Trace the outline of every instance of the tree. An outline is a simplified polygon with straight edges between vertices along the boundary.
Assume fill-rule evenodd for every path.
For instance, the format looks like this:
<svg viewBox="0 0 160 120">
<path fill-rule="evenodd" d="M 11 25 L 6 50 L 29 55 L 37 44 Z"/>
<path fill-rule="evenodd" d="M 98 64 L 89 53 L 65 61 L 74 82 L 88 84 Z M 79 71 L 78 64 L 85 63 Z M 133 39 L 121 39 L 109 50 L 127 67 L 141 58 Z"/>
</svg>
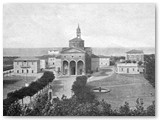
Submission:
<svg viewBox="0 0 160 120">
<path fill-rule="evenodd" d="M 146 69 L 145 78 L 150 82 L 153 87 L 155 87 L 155 55 L 153 54 L 151 55 L 145 56 L 145 65 Z"/>
<path fill-rule="evenodd" d="M 126 63 L 131 63 L 131 60 L 126 60 Z"/>
<path fill-rule="evenodd" d="M 152 105 L 148 106 L 147 109 L 147 115 L 150 116 L 155 116 L 155 100 L 154 102 L 153 100 Z"/>
<path fill-rule="evenodd" d="M 119 111 L 120 113 L 120 115 L 126 116 L 130 115 L 130 110 L 129 103 L 125 102 L 125 105 L 120 107 Z"/>
<path fill-rule="evenodd" d="M 136 61 L 134 60 L 131 62 L 136 63 Z"/>
<path fill-rule="evenodd" d="M 138 64 L 140 66 L 144 63 L 141 61 L 139 61 Z"/>
<path fill-rule="evenodd" d="M 95 96 L 91 90 L 90 86 L 88 86 L 86 85 L 87 81 L 87 77 L 85 76 L 79 76 L 75 79 L 77 80 L 73 83 L 72 88 L 72 92 L 73 90 L 75 97 L 76 95 L 77 100 L 79 100 L 81 102 L 85 102 L 89 101 L 90 102 L 94 100 Z"/>
</svg>

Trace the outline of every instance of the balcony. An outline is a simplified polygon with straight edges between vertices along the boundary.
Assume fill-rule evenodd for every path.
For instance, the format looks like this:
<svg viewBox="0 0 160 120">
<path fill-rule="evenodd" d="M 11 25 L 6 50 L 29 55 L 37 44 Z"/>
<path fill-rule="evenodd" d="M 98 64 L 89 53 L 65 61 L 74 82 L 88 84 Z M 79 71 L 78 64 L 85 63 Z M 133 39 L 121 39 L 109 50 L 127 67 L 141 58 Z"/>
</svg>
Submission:
<svg viewBox="0 0 160 120">
<path fill-rule="evenodd" d="M 32 67 L 28 65 L 27 65 L 22 65 L 19 67 L 23 68 L 27 68 L 25 69 L 30 68 Z"/>
</svg>

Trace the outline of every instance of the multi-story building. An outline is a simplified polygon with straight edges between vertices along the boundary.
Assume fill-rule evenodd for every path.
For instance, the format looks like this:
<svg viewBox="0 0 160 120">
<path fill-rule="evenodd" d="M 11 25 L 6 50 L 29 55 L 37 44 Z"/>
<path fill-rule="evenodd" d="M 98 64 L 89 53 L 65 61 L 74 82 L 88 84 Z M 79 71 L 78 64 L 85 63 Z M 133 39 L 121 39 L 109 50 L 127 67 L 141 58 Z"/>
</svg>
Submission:
<svg viewBox="0 0 160 120">
<path fill-rule="evenodd" d="M 15 59 L 13 65 L 14 63 L 14 74 L 16 75 L 29 74 L 27 75 L 31 74 L 34 74 L 39 72 L 40 70 L 40 60 L 38 58 L 28 57 L 22 58 L 24 57 Z"/>
<path fill-rule="evenodd" d="M 144 54 L 142 50 L 132 50 L 127 52 L 126 53 L 126 60 L 124 61 L 121 62 L 123 63 L 119 63 L 115 64 L 117 65 L 116 73 L 121 74 L 137 74 L 142 73 L 144 72 L 144 68 L 143 65 L 139 65 L 138 63 L 140 60 L 143 64 L 144 60 Z M 127 61 L 131 60 L 130 61 L 130 62 Z"/>
<path fill-rule="evenodd" d="M 99 55 L 99 56 L 92 54 L 91 63 L 91 69 L 92 71 L 96 71 L 100 68 L 103 67 L 110 66 L 110 57 L 109 56 Z"/>
<path fill-rule="evenodd" d="M 143 63 L 144 59 L 144 54 L 142 50 L 132 50 L 127 52 L 126 53 L 126 60 L 137 61 L 142 61 Z"/>
</svg>

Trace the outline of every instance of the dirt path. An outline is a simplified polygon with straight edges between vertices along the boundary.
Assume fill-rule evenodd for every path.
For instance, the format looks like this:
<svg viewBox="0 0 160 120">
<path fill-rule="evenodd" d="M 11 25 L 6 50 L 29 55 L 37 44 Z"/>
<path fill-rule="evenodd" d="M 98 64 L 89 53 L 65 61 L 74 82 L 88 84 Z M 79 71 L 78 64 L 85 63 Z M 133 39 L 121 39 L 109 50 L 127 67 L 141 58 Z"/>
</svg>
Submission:
<svg viewBox="0 0 160 120">
<path fill-rule="evenodd" d="M 114 67 L 107 67 L 102 69 L 104 70 L 101 72 L 101 71 L 96 74 L 95 74 L 86 81 L 89 82 L 101 80 L 109 77 L 114 73 Z M 107 70 L 112 70 L 110 71 Z"/>
<path fill-rule="evenodd" d="M 76 79 L 76 77 L 75 76 L 71 76 L 69 77 L 60 77 L 55 80 L 54 81 L 52 85 L 53 90 L 54 94 L 54 96 L 56 96 L 60 98 L 61 98 L 63 94 L 68 98 L 70 98 L 72 95 L 72 91 L 71 91 L 73 83 Z"/>
</svg>

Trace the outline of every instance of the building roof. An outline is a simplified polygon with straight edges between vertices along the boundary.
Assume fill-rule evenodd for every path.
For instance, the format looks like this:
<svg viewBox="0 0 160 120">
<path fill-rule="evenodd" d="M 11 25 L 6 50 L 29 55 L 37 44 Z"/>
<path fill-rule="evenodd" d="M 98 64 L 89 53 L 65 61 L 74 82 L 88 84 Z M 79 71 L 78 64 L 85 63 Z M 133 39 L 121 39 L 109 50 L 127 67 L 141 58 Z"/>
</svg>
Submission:
<svg viewBox="0 0 160 120">
<path fill-rule="evenodd" d="M 63 54 L 63 53 L 67 53 L 68 50 L 68 53 L 70 53 L 70 50 L 73 50 L 73 51 L 71 51 L 71 53 L 77 53 L 77 52 L 82 52 L 85 53 L 86 51 L 82 49 L 79 48 L 76 48 L 76 47 L 69 47 L 69 48 L 66 48 L 61 51 L 61 53 Z M 74 51 L 75 50 L 75 51 Z"/>
<path fill-rule="evenodd" d="M 91 57 L 94 58 L 110 58 L 110 56 L 98 55 L 92 54 Z"/>
<path fill-rule="evenodd" d="M 138 64 L 136 63 L 117 63 L 117 67 L 138 67 Z"/>
<path fill-rule="evenodd" d="M 16 61 L 37 61 L 41 59 L 34 57 L 21 57 L 13 60 Z"/>
<path fill-rule="evenodd" d="M 99 55 L 98 57 L 101 58 L 110 58 L 110 56 Z"/>
<path fill-rule="evenodd" d="M 85 41 L 80 38 L 76 37 L 77 38 L 74 38 L 70 40 L 69 41 L 69 42 L 78 41 Z"/>
<path fill-rule="evenodd" d="M 61 58 L 61 55 L 51 55 L 47 54 L 49 55 L 44 55 L 39 57 L 39 59 L 43 59 L 54 58 Z"/>
<path fill-rule="evenodd" d="M 137 54 L 142 53 L 143 53 L 143 50 L 138 50 L 132 49 L 134 50 L 131 50 L 125 53 Z"/>
<path fill-rule="evenodd" d="M 91 58 L 99 58 L 97 55 L 93 54 L 92 53 Z"/>
</svg>

